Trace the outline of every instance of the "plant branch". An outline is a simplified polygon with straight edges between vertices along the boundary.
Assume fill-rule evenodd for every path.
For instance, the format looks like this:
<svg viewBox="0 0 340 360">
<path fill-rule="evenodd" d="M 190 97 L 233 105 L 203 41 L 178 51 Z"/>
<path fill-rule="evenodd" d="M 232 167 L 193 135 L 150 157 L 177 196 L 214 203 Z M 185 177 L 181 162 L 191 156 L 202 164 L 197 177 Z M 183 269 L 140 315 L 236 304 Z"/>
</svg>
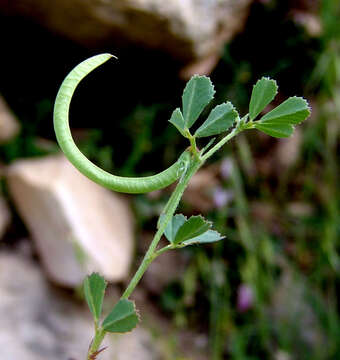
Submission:
<svg viewBox="0 0 340 360">
<path fill-rule="evenodd" d="M 171 196 L 166 206 L 166 212 L 160 223 L 159 229 L 158 229 L 144 258 L 138 269 L 121 298 L 126 299 L 130 296 L 148 267 L 157 255 L 156 248 L 169 222 L 173 216 L 176 210 L 182 196 L 191 178 L 204 162 L 197 160 L 193 158 L 186 172 L 182 178 L 177 185 L 175 190 Z"/>
</svg>

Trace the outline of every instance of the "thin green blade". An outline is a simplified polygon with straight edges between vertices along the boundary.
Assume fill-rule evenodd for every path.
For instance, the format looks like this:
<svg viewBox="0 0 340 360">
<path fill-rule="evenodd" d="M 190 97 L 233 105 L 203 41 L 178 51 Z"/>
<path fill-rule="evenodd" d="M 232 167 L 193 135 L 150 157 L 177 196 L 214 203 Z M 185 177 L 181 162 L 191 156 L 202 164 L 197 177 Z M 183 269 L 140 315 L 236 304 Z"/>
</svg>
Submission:
<svg viewBox="0 0 340 360">
<path fill-rule="evenodd" d="M 198 236 L 185 241 L 181 244 L 188 245 L 197 244 L 210 243 L 215 242 L 221 240 L 225 238 L 225 236 L 223 236 L 216 231 L 212 230 L 209 230 Z"/>
<path fill-rule="evenodd" d="M 184 90 L 182 98 L 183 110 L 183 115 L 186 127 L 190 128 L 198 118 L 203 110 L 210 102 L 213 98 L 215 91 L 210 79 L 206 76 L 202 76 L 194 75 L 188 82 Z"/>
<path fill-rule="evenodd" d="M 263 124 L 268 122 L 273 123 L 277 123 L 295 125 L 300 123 L 306 119 L 310 114 L 310 110 L 308 104 L 306 100 L 300 97 L 290 97 L 274 109 L 262 117 L 259 122 Z"/>
<path fill-rule="evenodd" d="M 208 117 L 204 123 L 195 131 L 195 136 L 200 137 L 204 137 L 208 136 L 217 135 L 228 130 L 234 123 L 239 116 L 233 105 L 229 102 L 218 105 L 214 108 L 210 113 Z"/>
<path fill-rule="evenodd" d="M 267 105 L 273 100 L 277 93 L 278 87 L 276 81 L 271 79 L 267 77 L 263 77 L 254 85 L 251 97 L 249 108 L 249 116 L 250 120 L 254 120 Z"/>
<path fill-rule="evenodd" d="M 187 219 L 184 215 L 180 214 L 176 214 L 169 223 L 166 228 L 164 234 L 170 243 L 173 243 L 179 228 L 187 221 Z"/>
<path fill-rule="evenodd" d="M 192 216 L 178 229 L 177 233 L 173 242 L 173 243 L 178 244 L 190 239 L 198 236 L 205 232 L 209 229 L 211 228 L 211 223 L 207 221 L 201 216 Z"/>
<path fill-rule="evenodd" d="M 84 279 L 84 295 L 90 310 L 94 317 L 95 321 L 98 321 L 101 315 L 104 296 L 107 283 L 103 277 L 96 273 L 94 273 Z"/>
<path fill-rule="evenodd" d="M 121 333 L 128 332 L 135 328 L 139 321 L 139 318 L 135 306 L 134 302 L 126 299 L 121 299 L 114 307 L 113 309 L 103 322 L 102 326 L 105 331 L 115 333 Z"/>
<path fill-rule="evenodd" d="M 185 132 L 185 125 L 183 116 L 179 108 L 176 108 L 173 112 L 169 122 L 174 125 L 181 134 L 185 137 L 186 137 Z"/>
</svg>

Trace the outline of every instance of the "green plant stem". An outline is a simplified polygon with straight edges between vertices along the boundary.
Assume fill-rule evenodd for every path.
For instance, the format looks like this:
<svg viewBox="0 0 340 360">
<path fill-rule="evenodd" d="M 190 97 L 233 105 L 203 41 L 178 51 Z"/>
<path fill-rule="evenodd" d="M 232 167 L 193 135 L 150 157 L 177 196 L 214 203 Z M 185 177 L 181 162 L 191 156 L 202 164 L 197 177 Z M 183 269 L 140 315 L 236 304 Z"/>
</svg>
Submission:
<svg viewBox="0 0 340 360">
<path fill-rule="evenodd" d="M 87 360 L 92 360 L 95 353 L 98 352 L 100 346 L 105 336 L 106 332 L 101 328 L 98 328 L 96 325 L 95 331 L 95 335 L 88 351 Z"/>
<path fill-rule="evenodd" d="M 175 190 L 171 196 L 166 206 L 167 210 L 165 214 L 146 254 L 145 255 L 143 260 L 137 271 L 123 294 L 121 298 L 126 299 L 130 296 L 133 291 L 143 275 L 150 264 L 158 254 L 154 252 L 169 222 L 173 216 L 183 194 L 185 189 L 189 182 L 191 178 L 204 162 L 193 158 L 187 171 L 177 185 Z"/>
<path fill-rule="evenodd" d="M 217 150 L 237 134 L 245 128 L 237 127 L 219 142 L 205 154 L 203 156 L 199 156 L 195 142 L 190 143 L 196 147 L 191 149 L 193 153 L 189 166 L 186 171 L 178 183 L 174 191 L 170 197 L 165 207 L 164 214 L 158 223 L 159 225 L 158 229 L 139 267 L 121 297 L 121 299 L 128 299 L 141 279 L 143 275 L 151 263 L 156 257 L 169 250 L 179 247 L 171 244 L 160 249 L 156 250 L 160 240 L 168 224 L 172 219 L 183 194 L 189 182 L 192 177 L 210 156 L 214 154 Z M 91 360 L 91 356 L 97 352 L 105 336 L 106 332 L 101 328 L 96 328 L 96 333 L 88 353 L 88 360 Z"/>
<path fill-rule="evenodd" d="M 137 271 L 123 294 L 121 298 L 126 299 L 129 297 L 137 285 L 150 264 L 157 256 L 164 252 L 173 248 L 172 246 L 168 246 L 156 252 L 157 246 L 169 222 L 173 216 L 183 194 L 185 189 L 191 178 L 210 156 L 211 156 L 220 148 L 232 138 L 244 129 L 243 127 L 235 127 L 233 131 L 226 136 L 213 147 L 205 154 L 201 157 L 196 157 L 197 153 L 197 148 L 192 149 L 194 153 L 194 156 L 191 161 L 189 167 L 183 177 L 179 182 L 165 207 L 166 211 L 164 216 L 147 252 L 145 255 L 143 260 Z M 196 145 L 194 141 L 191 145 Z"/>
<path fill-rule="evenodd" d="M 216 144 L 208 151 L 202 156 L 201 157 L 201 161 L 205 162 L 209 157 L 210 157 L 217 151 L 226 143 L 244 129 L 236 126 L 232 131 Z"/>
<path fill-rule="evenodd" d="M 175 190 L 172 194 L 165 208 L 166 212 L 155 235 L 145 256 L 137 271 L 131 280 L 121 297 L 121 299 L 127 299 L 134 290 L 137 285 L 150 264 L 156 257 L 166 250 L 160 249 L 157 253 L 156 248 L 169 222 L 173 216 L 187 185 L 192 177 L 203 164 L 201 160 L 193 158 L 186 172 L 177 185 Z M 105 330 L 96 328 L 95 336 L 88 352 L 87 360 L 92 360 L 90 356 L 97 352 L 106 334 Z"/>
<path fill-rule="evenodd" d="M 179 247 L 172 245 L 174 244 L 169 244 L 171 245 L 168 245 L 160 249 L 155 252 L 155 256 L 157 257 L 165 252 L 169 250 L 177 249 Z"/>
</svg>

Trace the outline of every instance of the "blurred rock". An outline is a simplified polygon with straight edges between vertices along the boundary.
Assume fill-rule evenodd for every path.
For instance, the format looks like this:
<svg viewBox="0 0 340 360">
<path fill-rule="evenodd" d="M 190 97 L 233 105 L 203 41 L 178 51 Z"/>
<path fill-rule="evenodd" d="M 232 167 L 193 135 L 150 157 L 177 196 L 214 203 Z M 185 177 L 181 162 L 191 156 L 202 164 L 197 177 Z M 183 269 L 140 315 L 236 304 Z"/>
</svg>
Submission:
<svg viewBox="0 0 340 360">
<path fill-rule="evenodd" d="M 289 353 L 286 352 L 281 350 L 279 350 L 275 353 L 274 358 L 274 360 L 291 360 L 292 358 Z"/>
<path fill-rule="evenodd" d="M 138 327 L 131 332 L 112 339 L 112 348 L 115 351 L 110 351 L 111 355 L 110 359 L 107 355 L 106 359 L 129 360 L 135 359 L 142 360 L 159 360 L 163 359 L 155 348 L 155 341 L 151 337 L 148 331 L 140 327 Z"/>
<path fill-rule="evenodd" d="M 147 288 L 151 292 L 154 294 L 159 295 L 161 294 L 165 287 L 175 280 L 179 280 L 186 270 L 188 262 L 180 251 L 168 251 L 160 256 L 154 260 L 146 272 L 143 277 L 143 286 Z"/>
<path fill-rule="evenodd" d="M 11 218 L 11 213 L 6 201 L 0 196 L 0 241 L 1 239 L 5 233 L 9 224 L 10 224 Z"/>
<path fill-rule="evenodd" d="M 275 139 L 268 136 L 263 133 L 259 132 L 257 134 L 259 141 L 264 149 L 273 148 L 273 151 L 267 151 L 259 157 L 255 158 L 256 164 L 256 169 L 259 173 L 261 175 L 267 178 L 273 175 L 277 176 L 281 176 L 298 162 L 303 139 L 301 129 L 297 127 L 294 131 L 293 135 L 288 138 Z"/>
<path fill-rule="evenodd" d="M 136 45 L 156 49 L 168 53 L 189 67 L 185 72 L 186 76 L 198 70 L 207 73 L 213 68 L 220 54 L 222 46 L 242 28 L 248 13 L 248 7 L 252 0 L 150 0 L 63 0 L 48 2 L 41 0 L 26 0 L 16 1 L 0 0 L 0 10 L 6 14 L 30 17 L 47 28 L 87 47 L 98 49 L 105 49 L 119 46 L 126 47 Z M 189 69 L 192 62 L 193 70 Z"/>
<path fill-rule="evenodd" d="M 20 127 L 18 122 L 14 115 L 9 108 L 2 97 L 0 95 L 0 144 L 4 143 L 8 141 L 16 135 L 19 131 Z"/>
<path fill-rule="evenodd" d="M 315 213 L 315 209 L 312 204 L 305 202 L 293 201 L 295 202 L 291 202 L 287 203 L 287 210 L 290 215 L 297 218 L 302 217 L 307 217 L 311 216 Z"/>
<path fill-rule="evenodd" d="M 6 360 L 14 359 L 27 360 L 80 360 L 85 359 L 87 350 L 93 334 L 93 324 L 88 310 L 78 306 L 48 285 L 37 267 L 32 263 L 20 257 L 7 253 L 0 253 L 0 358 Z M 159 359 L 149 333 L 144 329 L 139 327 L 130 334 L 113 338 L 108 336 L 103 345 L 108 347 L 100 356 L 101 360 Z"/>
<path fill-rule="evenodd" d="M 133 222 L 128 205 L 123 198 L 103 188 L 89 180 L 81 174 L 63 156 L 51 156 L 40 159 L 16 161 L 9 169 L 7 176 L 10 193 L 24 221 L 31 232 L 38 252 L 49 277 L 54 281 L 64 286 L 78 286 L 88 272 L 97 271 L 104 275 L 109 281 L 118 281 L 123 279 L 127 276 L 132 255 L 133 245 Z"/>
<path fill-rule="evenodd" d="M 293 18 L 296 23 L 304 27 L 309 35 L 313 37 L 318 37 L 322 35 L 322 26 L 320 18 L 315 14 L 310 13 L 301 11 L 294 11 L 293 14 Z"/>
<path fill-rule="evenodd" d="M 286 139 L 278 139 L 277 146 L 275 150 L 275 155 L 273 160 L 277 167 L 279 173 L 285 170 L 294 165 L 298 158 L 300 153 L 300 149 L 302 141 L 302 136 L 300 128 L 295 128 L 293 135 Z"/>
<path fill-rule="evenodd" d="M 188 186 L 183 196 L 183 200 L 192 206 L 196 210 L 203 212 L 206 212 L 215 208 L 214 197 L 214 193 L 219 184 L 217 176 L 219 172 L 219 168 L 214 165 L 205 168 L 200 170 L 194 175 L 190 181 Z"/>
</svg>

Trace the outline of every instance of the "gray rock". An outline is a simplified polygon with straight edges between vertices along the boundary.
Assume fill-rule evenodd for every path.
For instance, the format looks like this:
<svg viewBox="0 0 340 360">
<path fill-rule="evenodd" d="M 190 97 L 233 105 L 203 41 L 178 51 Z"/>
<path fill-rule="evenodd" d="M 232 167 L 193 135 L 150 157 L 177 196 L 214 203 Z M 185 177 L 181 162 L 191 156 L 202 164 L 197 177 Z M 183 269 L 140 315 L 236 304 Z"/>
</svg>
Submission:
<svg viewBox="0 0 340 360">
<path fill-rule="evenodd" d="M 166 52 L 186 64 L 191 64 L 186 72 L 194 71 L 207 72 L 216 64 L 221 48 L 244 24 L 251 0 L 106 0 L 63 0 L 46 2 L 45 0 L 28 0 L 14 1 L 0 0 L 0 10 L 8 14 L 29 16 L 54 32 L 58 33 L 86 46 L 97 49 L 136 44 Z"/>
<path fill-rule="evenodd" d="M 30 261 L 19 256 L 7 253 L 0 253 L 0 358 L 4 360 L 12 360 L 16 359 L 25 360 L 85 360 L 88 347 L 90 340 L 93 335 L 93 325 L 88 311 L 73 302 L 64 295 L 49 286 L 37 266 Z M 150 334 L 144 329 L 139 327 L 129 334 L 108 337 L 104 345 L 109 347 L 101 353 L 100 360 L 159 359 L 151 341 Z"/>
<path fill-rule="evenodd" d="M 89 180 L 81 174 L 62 156 L 51 156 L 39 159 L 19 160 L 9 167 L 7 177 L 10 193 L 23 219 L 31 233 L 40 257 L 50 279 L 61 285 L 73 287 L 80 284 L 87 273 L 97 271 L 104 275 L 109 281 L 121 281 L 128 275 L 129 266 L 132 258 L 133 242 L 133 221 L 126 199 L 103 188 Z"/>
</svg>

